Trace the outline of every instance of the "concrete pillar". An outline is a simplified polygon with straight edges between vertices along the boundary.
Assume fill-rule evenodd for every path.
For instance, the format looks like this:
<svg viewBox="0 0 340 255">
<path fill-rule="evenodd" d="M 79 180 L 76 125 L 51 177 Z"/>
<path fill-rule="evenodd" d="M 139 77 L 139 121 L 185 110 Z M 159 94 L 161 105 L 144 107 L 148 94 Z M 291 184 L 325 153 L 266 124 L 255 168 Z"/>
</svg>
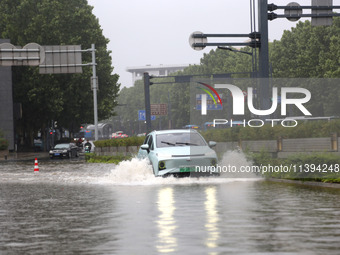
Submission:
<svg viewBox="0 0 340 255">
<path fill-rule="evenodd" d="M 9 150 L 14 150 L 14 127 L 13 108 L 13 104 L 12 81 L 12 74 L 11 67 L 6 67 L 0 66 L 0 127 L 9 143 Z M 0 43 L 8 43 L 11 41 L 7 39 L 0 39 Z"/>
</svg>

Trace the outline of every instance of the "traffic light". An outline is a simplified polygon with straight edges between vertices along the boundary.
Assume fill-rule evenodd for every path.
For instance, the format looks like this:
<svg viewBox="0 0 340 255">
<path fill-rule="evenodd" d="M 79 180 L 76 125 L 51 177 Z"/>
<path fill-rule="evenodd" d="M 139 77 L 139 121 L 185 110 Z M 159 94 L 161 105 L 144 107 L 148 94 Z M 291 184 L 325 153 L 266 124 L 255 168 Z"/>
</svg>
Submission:
<svg viewBox="0 0 340 255">
<path fill-rule="evenodd" d="M 144 84 L 148 84 L 146 85 L 150 86 L 154 83 L 150 81 L 152 80 L 150 79 L 154 78 L 150 75 L 148 74 L 150 73 L 145 72 L 144 75 Z"/>
<path fill-rule="evenodd" d="M 312 0 L 312 7 L 322 7 L 322 9 L 312 9 L 312 14 L 319 15 L 332 14 L 332 10 L 333 0 Z M 313 27 L 314 26 L 331 26 L 332 24 L 332 17 L 312 17 L 311 22 Z"/>
</svg>

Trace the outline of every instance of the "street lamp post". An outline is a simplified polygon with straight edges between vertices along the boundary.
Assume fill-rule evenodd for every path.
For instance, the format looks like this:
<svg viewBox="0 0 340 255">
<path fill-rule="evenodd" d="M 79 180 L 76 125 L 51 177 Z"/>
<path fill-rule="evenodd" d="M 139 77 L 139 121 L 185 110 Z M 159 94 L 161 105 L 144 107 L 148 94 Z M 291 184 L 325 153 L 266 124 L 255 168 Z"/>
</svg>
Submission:
<svg viewBox="0 0 340 255">
<path fill-rule="evenodd" d="M 96 49 L 95 48 L 95 44 L 93 44 L 91 45 L 92 57 L 92 69 L 93 73 L 92 80 L 93 100 L 94 106 L 94 116 L 95 134 L 95 139 L 97 142 L 98 138 L 98 119 L 97 100 L 97 89 L 98 89 L 97 85 L 98 83 L 96 75 L 96 70 L 95 53 Z"/>
</svg>

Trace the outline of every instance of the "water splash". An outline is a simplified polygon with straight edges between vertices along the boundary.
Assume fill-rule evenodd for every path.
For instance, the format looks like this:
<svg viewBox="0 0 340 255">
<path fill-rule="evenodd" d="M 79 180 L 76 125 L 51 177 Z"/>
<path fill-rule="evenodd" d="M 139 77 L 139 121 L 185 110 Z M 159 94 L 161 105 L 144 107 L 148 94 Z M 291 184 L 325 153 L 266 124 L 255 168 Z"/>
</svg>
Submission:
<svg viewBox="0 0 340 255">
<path fill-rule="evenodd" d="M 252 161 L 248 159 L 244 153 L 242 151 L 238 150 L 233 150 L 235 151 L 227 151 L 223 156 L 218 165 L 221 166 L 221 177 L 228 178 L 257 178 L 257 175 L 251 171 Z"/>
<path fill-rule="evenodd" d="M 109 180 L 116 184 L 127 184 L 125 183 L 136 184 L 141 183 L 149 181 L 156 179 L 153 173 L 152 166 L 149 164 L 148 159 L 144 159 L 132 158 L 131 160 L 125 161 L 120 162 L 114 169 L 112 169 L 110 174 L 108 177 Z"/>
<path fill-rule="evenodd" d="M 218 177 L 197 178 L 193 177 L 189 178 L 176 178 L 172 176 L 165 178 L 159 177 L 155 177 L 151 166 L 147 159 L 142 159 L 134 158 L 130 160 L 121 162 L 117 165 L 107 164 L 85 163 L 81 161 L 69 161 L 63 160 L 41 161 L 39 165 L 39 173 L 34 175 L 33 167 L 33 163 L 29 162 L 8 164 L 4 164 L 0 165 L 0 183 L 20 182 L 21 183 L 52 183 L 78 185 L 76 184 L 95 185 L 180 185 L 203 184 L 222 183 L 240 181 L 249 181 L 256 176 L 248 174 L 242 175 L 237 174 L 223 173 Z M 227 165 L 235 166 L 238 170 L 242 166 L 250 166 L 251 164 L 242 152 L 234 151 L 227 151 L 218 164 L 222 166 Z"/>
<path fill-rule="evenodd" d="M 239 181 L 247 181 L 257 177 L 253 174 L 245 173 L 244 174 L 229 172 L 221 172 L 220 177 L 214 177 L 186 178 L 177 178 L 170 176 L 165 178 L 159 177 L 155 177 L 153 173 L 152 167 L 147 159 L 142 159 L 134 158 L 128 161 L 122 161 L 116 166 L 106 178 L 107 183 L 118 185 L 144 185 L 183 184 L 196 184 L 221 183 Z M 221 166 L 231 166 L 239 171 L 242 166 L 251 166 L 251 162 L 246 157 L 244 153 L 240 151 L 226 151 L 218 165 Z"/>
</svg>

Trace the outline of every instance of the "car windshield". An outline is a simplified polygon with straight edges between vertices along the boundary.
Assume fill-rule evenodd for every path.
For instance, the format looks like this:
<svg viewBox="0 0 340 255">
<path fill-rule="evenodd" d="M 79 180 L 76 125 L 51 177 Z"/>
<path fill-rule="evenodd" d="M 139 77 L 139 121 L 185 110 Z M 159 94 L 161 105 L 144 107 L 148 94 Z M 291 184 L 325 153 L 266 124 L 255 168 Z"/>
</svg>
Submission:
<svg viewBox="0 0 340 255">
<path fill-rule="evenodd" d="M 69 148 L 69 145 L 67 144 L 58 144 L 53 148 L 56 149 L 65 149 Z"/>
<path fill-rule="evenodd" d="M 203 138 L 198 134 L 196 133 L 169 133 L 165 134 L 160 134 L 156 135 L 156 146 L 159 148 L 165 147 L 182 146 L 205 146 L 207 145 Z"/>
</svg>

